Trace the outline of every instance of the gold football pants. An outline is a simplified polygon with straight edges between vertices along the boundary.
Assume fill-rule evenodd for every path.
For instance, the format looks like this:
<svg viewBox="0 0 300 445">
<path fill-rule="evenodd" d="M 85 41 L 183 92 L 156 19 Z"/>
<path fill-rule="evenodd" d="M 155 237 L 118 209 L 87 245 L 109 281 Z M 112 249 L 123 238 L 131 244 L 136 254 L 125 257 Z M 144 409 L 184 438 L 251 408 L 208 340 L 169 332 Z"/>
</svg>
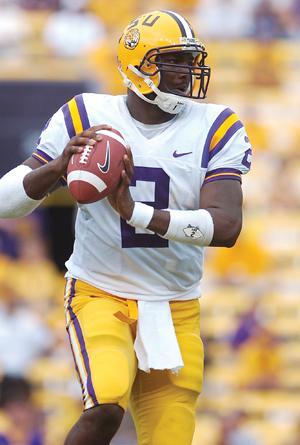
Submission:
<svg viewBox="0 0 300 445">
<path fill-rule="evenodd" d="M 137 369 L 137 361 L 133 347 L 137 314 L 137 305 L 135 301 L 116 297 L 79 280 L 67 279 L 65 303 L 67 327 L 76 368 L 82 389 L 84 410 L 100 404 L 115 403 L 125 409 L 129 407 L 135 423 L 139 445 L 191 445 L 195 426 L 195 411 L 197 399 L 202 387 L 203 371 L 203 347 L 200 335 L 199 311 L 199 300 L 177 301 L 170 302 L 172 317 L 184 364 L 183 368 L 176 375 L 168 371 L 153 371 L 146 373 Z"/>
</svg>

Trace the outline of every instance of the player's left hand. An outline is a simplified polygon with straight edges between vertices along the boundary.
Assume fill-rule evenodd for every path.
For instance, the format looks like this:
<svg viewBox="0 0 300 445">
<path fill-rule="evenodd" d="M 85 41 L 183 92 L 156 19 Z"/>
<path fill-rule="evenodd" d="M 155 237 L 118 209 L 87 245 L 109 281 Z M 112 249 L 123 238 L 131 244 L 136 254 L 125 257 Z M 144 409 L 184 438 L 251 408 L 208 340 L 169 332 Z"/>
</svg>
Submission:
<svg viewBox="0 0 300 445">
<path fill-rule="evenodd" d="M 134 202 L 131 195 L 129 188 L 134 172 L 134 166 L 132 154 L 131 150 L 128 146 L 126 149 L 126 153 L 123 158 L 124 164 L 124 169 L 121 174 L 120 182 L 117 188 L 113 193 L 108 196 L 108 199 L 113 208 L 118 212 L 123 219 L 128 220 L 131 218 L 134 206 Z"/>
</svg>

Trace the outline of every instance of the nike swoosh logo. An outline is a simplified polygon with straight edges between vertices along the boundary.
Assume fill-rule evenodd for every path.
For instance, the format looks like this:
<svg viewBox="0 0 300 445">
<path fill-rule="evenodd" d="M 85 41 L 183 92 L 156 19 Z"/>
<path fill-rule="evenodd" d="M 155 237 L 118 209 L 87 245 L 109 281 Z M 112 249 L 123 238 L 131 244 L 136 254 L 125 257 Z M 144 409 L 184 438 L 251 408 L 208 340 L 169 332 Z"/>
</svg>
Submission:
<svg viewBox="0 0 300 445">
<path fill-rule="evenodd" d="M 176 149 L 173 153 L 173 157 L 176 158 L 188 155 L 192 153 L 190 150 L 190 152 L 178 153 L 177 154 L 177 150 Z"/>
<path fill-rule="evenodd" d="M 103 164 L 97 163 L 97 165 L 99 169 L 102 173 L 107 173 L 109 169 L 110 165 L 110 143 L 111 142 L 107 141 L 106 149 L 105 160 Z"/>
</svg>

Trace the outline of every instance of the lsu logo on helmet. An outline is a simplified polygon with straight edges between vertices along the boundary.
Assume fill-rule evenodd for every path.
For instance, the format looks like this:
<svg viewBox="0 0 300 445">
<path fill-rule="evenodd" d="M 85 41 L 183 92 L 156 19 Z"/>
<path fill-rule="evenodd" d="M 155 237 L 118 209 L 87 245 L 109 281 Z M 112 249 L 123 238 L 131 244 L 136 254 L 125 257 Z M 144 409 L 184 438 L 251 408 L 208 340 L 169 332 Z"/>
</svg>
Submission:
<svg viewBox="0 0 300 445">
<path fill-rule="evenodd" d="M 138 45 L 140 38 L 140 33 L 138 29 L 136 28 L 129 30 L 127 33 L 124 37 L 124 45 L 127 49 L 132 50 Z"/>
</svg>

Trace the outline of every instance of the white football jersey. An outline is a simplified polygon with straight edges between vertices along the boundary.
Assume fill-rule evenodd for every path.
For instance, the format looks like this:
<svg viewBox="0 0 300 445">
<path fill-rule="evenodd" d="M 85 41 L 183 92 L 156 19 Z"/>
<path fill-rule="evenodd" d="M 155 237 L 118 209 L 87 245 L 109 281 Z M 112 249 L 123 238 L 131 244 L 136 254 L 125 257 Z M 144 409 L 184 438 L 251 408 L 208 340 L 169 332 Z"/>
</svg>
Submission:
<svg viewBox="0 0 300 445">
<path fill-rule="evenodd" d="M 59 156 L 72 136 L 94 125 L 107 124 L 120 131 L 132 149 L 135 167 L 134 177 L 130 188 L 133 199 L 150 205 L 158 209 L 172 209 L 193 210 L 198 209 L 202 185 L 208 182 L 227 179 L 240 180 L 242 174 L 249 171 L 251 159 L 251 147 L 243 125 L 233 111 L 223 106 L 190 101 L 181 113 L 175 116 L 169 124 L 151 137 L 144 135 L 131 116 L 126 105 L 126 96 L 115 96 L 95 94 L 82 94 L 74 98 L 55 113 L 42 132 L 34 157 L 44 163 Z M 203 247 L 166 240 L 147 230 L 140 230 L 130 226 L 120 217 L 106 199 L 91 204 L 79 205 L 76 221 L 74 250 L 66 264 L 69 276 L 82 280 L 108 292 L 125 298 L 143 300 L 185 300 L 199 297 L 203 263 Z"/>
</svg>

